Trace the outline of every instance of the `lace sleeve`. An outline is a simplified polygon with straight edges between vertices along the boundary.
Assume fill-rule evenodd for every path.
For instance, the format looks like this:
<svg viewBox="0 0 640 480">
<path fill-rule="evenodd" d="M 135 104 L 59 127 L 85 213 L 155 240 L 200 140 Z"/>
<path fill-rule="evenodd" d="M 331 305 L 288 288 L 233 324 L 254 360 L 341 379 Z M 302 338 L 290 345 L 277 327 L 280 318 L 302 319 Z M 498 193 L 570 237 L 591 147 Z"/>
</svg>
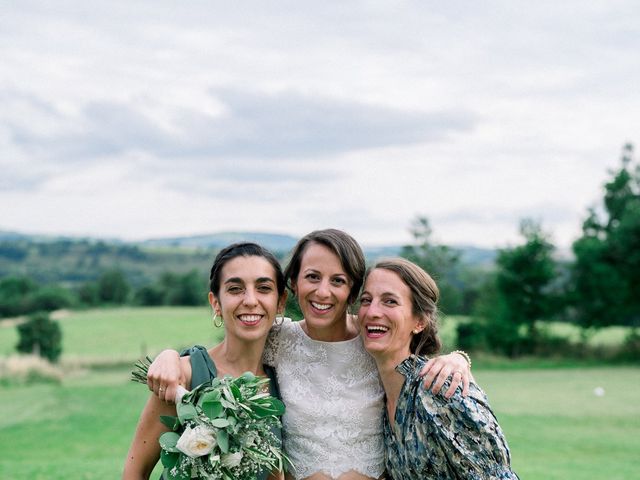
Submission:
<svg viewBox="0 0 640 480">
<path fill-rule="evenodd" d="M 264 364 L 277 368 L 278 367 L 279 349 L 279 341 L 284 322 L 291 322 L 291 319 L 285 318 L 283 323 L 279 325 L 274 324 L 270 330 L 269 334 L 266 341 L 262 359 Z"/>
</svg>

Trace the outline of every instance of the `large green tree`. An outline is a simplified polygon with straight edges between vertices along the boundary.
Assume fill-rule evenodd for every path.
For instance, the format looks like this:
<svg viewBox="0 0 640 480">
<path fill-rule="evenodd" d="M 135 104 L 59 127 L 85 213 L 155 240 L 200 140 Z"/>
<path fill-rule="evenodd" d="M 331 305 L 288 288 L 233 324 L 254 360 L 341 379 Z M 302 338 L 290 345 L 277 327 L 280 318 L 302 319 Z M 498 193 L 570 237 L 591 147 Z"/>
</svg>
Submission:
<svg viewBox="0 0 640 480">
<path fill-rule="evenodd" d="M 573 289 L 572 302 L 579 322 L 584 328 L 599 327 L 614 324 L 630 325 L 636 327 L 640 326 L 640 166 L 634 161 L 632 144 L 626 144 L 623 149 L 620 168 L 611 172 L 611 179 L 605 184 L 602 205 L 598 208 L 591 208 L 582 228 L 582 235 L 573 245 L 575 260 L 573 268 Z"/>
<path fill-rule="evenodd" d="M 427 218 L 419 215 L 413 222 L 410 231 L 414 239 L 414 244 L 405 246 L 401 251 L 401 255 L 419 265 L 432 276 L 437 283 L 440 291 L 440 303 L 442 310 L 446 313 L 459 313 L 463 305 L 463 299 L 459 268 L 460 260 L 460 252 L 445 245 L 436 244 L 432 237 L 432 229 Z"/>
<path fill-rule="evenodd" d="M 530 338 L 536 337 L 536 325 L 539 320 L 543 320 L 555 314 L 558 304 L 554 284 L 557 277 L 556 272 L 556 263 L 553 257 L 554 247 L 551 243 L 548 236 L 537 222 L 528 219 L 521 221 L 520 232 L 524 239 L 524 244 L 500 251 L 496 261 L 497 266 L 496 285 L 498 294 L 505 309 L 505 313 L 512 324 L 525 327 Z"/>
<path fill-rule="evenodd" d="M 555 315 L 560 307 L 561 289 L 560 280 L 557 274 L 557 265 L 553 257 L 554 247 L 538 222 L 523 220 L 519 228 L 525 242 L 514 247 L 500 250 L 496 262 L 496 267 L 492 281 L 488 283 L 482 291 L 475 309 L 475 318 L 473 322 L 460 324 L 458 331 L 458 342 L 461 348 L 478 349 L 486 348 L 512 357 L 535 352 L 545 339 L 540 335 L 539 323 Z"/>
</svg>

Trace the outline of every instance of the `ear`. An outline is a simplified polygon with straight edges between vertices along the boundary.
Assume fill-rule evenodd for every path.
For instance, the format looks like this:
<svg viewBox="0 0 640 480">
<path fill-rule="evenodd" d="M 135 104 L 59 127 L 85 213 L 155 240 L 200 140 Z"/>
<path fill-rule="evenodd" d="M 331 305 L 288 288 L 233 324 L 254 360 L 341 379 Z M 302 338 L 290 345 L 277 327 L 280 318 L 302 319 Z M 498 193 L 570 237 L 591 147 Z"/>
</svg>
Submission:
<svg viewBox="0 0 640 480">
<path fill-rule="evenodd" d="M 209 292 L 208 296 L 208 300 L 213 310 L 216 315 L 221 315 L 221 307 L 219 301 L 212 292 Z"/>
<path fill-rule="evenodd" d="M 412 329 L 413 334 L 418 334 L 423 331 L 426 327 L 426 323 L 424 319 L 420 318 L 419 318 L 415 320 L 415 326 L 413 330 Z"/>
<path fill-rule="evenodd" d="M 278 306 L 277 311 L 280 312 L 284 312 L 287 296 L 288 298 L 288 291 L 287 293 L 286 289 L 280 297 L 278 302 Z"/>
</svg>

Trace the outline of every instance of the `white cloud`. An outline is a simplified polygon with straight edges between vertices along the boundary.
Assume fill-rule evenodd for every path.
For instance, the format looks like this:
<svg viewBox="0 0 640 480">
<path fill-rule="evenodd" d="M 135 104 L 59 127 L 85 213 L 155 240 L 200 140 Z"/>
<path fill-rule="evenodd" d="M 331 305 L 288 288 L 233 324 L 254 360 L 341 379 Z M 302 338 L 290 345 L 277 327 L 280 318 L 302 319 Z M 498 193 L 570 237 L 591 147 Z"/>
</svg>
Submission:
<svg viewBox="0 0 640 480">
<path fill-rule="evenodd" d="M 70 1 L 61 3 L 26 1 L 5 6 L 0 24 L 0 104 L 0 204 L 0 229 L 139 238 L 245 229 L 302 234 L 312 229 L 334 225 L 348 230 L 364 243 L 407 242 L 409 225 L 416 213 L 431 217 L 436 236 L 446 242 L 503 245 L 517 238 L 518 222 L 524 215 L 540 219 L 564 246 L 577 234 L 587 207 L 597 201 L 607 168 L 614 167 L 623 142 L 638 140 L 640 100 L 638 63 L 640 7 L 633 1 L 561 2 L 459 2 L 447 6 L 439 2 L 280 3 L 278 7 L 262 2 L 191 2 L 188 7 L 167 1 L 127 3 Z"/>
</svg>

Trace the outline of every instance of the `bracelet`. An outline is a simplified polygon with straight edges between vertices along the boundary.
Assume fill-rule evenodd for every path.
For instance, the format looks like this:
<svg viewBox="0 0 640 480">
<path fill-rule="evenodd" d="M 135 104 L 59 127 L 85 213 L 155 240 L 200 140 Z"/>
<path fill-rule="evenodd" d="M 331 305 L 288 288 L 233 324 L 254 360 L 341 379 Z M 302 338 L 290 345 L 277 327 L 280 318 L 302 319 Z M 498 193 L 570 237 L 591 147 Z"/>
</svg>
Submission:
<svg viewBox="0 0 640 480">
<path fill-rule="evenodd" d="M 470 370 L 472 363 L 470 357 L 467 353 L 461 350 L 456 350 L 451 352 L 451 353 L 455 353 L 461 355 L 467 362 Z"/>
</svg>

